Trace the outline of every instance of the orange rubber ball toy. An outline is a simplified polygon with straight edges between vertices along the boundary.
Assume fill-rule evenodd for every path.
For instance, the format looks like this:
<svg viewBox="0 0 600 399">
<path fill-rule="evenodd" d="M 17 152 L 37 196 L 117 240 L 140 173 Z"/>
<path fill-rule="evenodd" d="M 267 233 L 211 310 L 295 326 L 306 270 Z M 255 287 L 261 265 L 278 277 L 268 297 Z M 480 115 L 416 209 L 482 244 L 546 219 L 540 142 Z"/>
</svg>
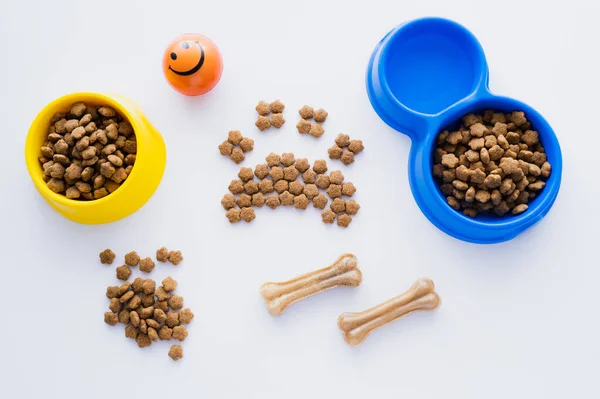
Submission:
<svg viewBox="0 0 600 399">
<path fill-rule="evenodd" d="M 215 43 L 205 36 L 198 34 L 184 34 L 175 39 L 167 48 L 163 57 L 163 72 L 168 82 L 174 89 L 182 94 L 190 96 L 197 96 L 207 93 L 215 87 L 221 78 L 223 67 L 222 55 Z"/>
</svg>

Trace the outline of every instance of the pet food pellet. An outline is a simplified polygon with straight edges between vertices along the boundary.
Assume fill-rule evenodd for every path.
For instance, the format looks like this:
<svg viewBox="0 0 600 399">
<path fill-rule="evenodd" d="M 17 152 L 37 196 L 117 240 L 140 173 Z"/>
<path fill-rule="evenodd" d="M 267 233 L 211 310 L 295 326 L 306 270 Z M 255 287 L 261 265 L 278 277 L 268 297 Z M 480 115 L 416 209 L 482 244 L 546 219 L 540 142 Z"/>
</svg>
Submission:
<svg viewBox="0 0 600 399">
<path fill-rule="evenodd" d="M 274 182 L 276 182 L 284 178 L 284 173 L 282 168 L 278 166 L 273 166 L 275 167 L 272 167 L 269 173 L 270 176 Z"/>
<path fill-rule="evenodd" d="M 326 191 L 330 198 L 334 199 L 340 197 L 342 194 L 342 186 L 340 185 L 330 184 Z"/>
<path fill-rule="evenodd" d="M 106 292 L 106 297 L 110 299 L 114 298 L 119 296 L 119 287 L 117 286 L 108 286 Z"/>
<path fill-rule="evenodd" d="M 244 221 L 249 223 L 250 222 L 255 219 L 256 216 L 255 215 L 254 209 L 250 207 L 245 207 L 241 209 L 241 214 L 240 212 L 241 217 Z"/>
<path fill-rule="evenodd" d="M 138 345 L 138 347 L 142 348 L 150 346 L 152 341 L 150 339 L 147 334 L 143 333 L 139 333 L 137 337 L 136 336 L 136 341 Z"/>
<path fill-rule="evenodd" d="M 156 251 L 156 259 L 161 262 L 165 263 L 168 259 L 169 252 L 167 248 L 165 247 L 163 247 Z"/>
<path fill-rule="evenodd" d="M 170 263 L 174 265 L 178 265 L 183 259 L 183 257 L 181 251 L 177 250 L 178 251 L 170 251 L 168 260 L 169 260 Z"/>
<path fill-rule="evenodd" d="M 265 159 L 267 163 L 268 167 L 278 167 L 281 162 L 281 156 L 272 152 L 265 158 Z"/>
<path fill-rule="evenodd" d="M 140 322 L 140 320 L 139 316 L 137 312 L 132 310 L 132 311 L 129 312 L 129 318 L 130 322 L 133 327 L 138 327 Z"/>
<path fill-rule="evenodd" d="M 364 146 L 361 140 L 351 140 L 348 147 L 349 150 L 356 155 L 357 154 L 358 154 L 364 150 Z"/>
<path fill-rule="evenodd" d="M 340 148 L 348 147 L 350 143 L 350 139 L 349 135 L 341 133 L 335 138 L 335 142 Z"/>
<path fill-rule="evenodd" d="M 163 325 L 158 331 L 159 339 L 162 340 L 170 340 L 172 337 L 172 332 L 173 330 L 166 325 Z"/>
<path fill-rule="evenodd" d="M 234 196 L 230 194 L 225 194 L 222 199 L 221 202 L 222 205 L 225 210 L 228 210 L 235 207 L 236 203 L 236 200 Z M 166 262 L 166 261 L 168 257 L 168 251 L 166 257 L 165 256 L 163 260 L 158 259 L 158 252 L 157 255 L 157 260 L 161 261 L 162 262 Z"/>
<path fill-rule="evenodd" d="M 122 304 L 127 302 L 136 294 L 132 291 L 129 291 L 120 296 L 119 301 Z"/>
<path fill-rule="evenodd" d="M 263 206 L 264 205 L 266 200 L 263 193 L 257 193 L 252 195 L 252 206 L 259 207 L 259 208 Z"/>
<path fill-rule="evenodd" d="M 310 164 L 307 158 L 300 158 L 296 160 L 295 164 L 296 168 L 300 173 L 304 173 L 306 171 L 310 168 Z"/>
<path fill-rule="evenodd" d="M 228 141 L 233 145 L 239 145 L 243 138 L 241 131 L 237 130 L 232 130 L 228 132 Z"/>
<path fill-rule="evenodd" d="M 293 166 L 288 166 L 283 169 L 283 178 L 288 181 L 291 182 L 296 180 L 299 174 L 298 170 Z"/>
<path fill-rule="evenodd" d="M 305 134 L 310 132 L 312 125 L 310 122 L 304 119 L 301 119 L 296 125 L 296 127 L 299 133 L 301 134 Z"/>
<path fill-rule="evenodd" d="M 154 307 L 159 309 L 163 311 L 164 312 L 168 312 L 169 310 L 169 305 L 167 301 L 157 301 L 154 305 Z"/>
<path fill-rule="evenodd" d="M 288 182 L 285 180 L 280 180 L 276 182 L 274 186 L 274 190 L 280 194 L 289 189 L 289 182 Z"/>
<path fill-rule="evenodd" d="M 147 295 L 154 293 L 154 292 L 156 288 L 156 284 L 154 280 L 150 279 L 146 279 L 142 284 L 142 292 Z"/>
<path fill-rule="evenodd" d="M 351 182 L 347 182 L 342 184 L 342 194 L 351 198 L 356 191 L 356 187 Z"/>
<path fill-rule="evenodd" d="M 293 202 L 294 200 L 294 207 L 297 209 L 306 210 L 310 202 L 310 200 L 304 194 L 300 194 L 300 195 L 294 197 Z"/>
<path fill-rule="evenodd" d="M 142 286 L 145 280 L 139 277 L 137 278 L 135 278 L 131 286 L 133 290 L 135 293 L 139 293 L 143 291 L 143 290 Z M 166 257 L 165 260 L 166 262 Z"/>
<path fill-rule="evenodd" d="M 336 184 L 341 185 L 343 182 L 344 181 L 344 177 L 341 171 L 332 171 L 329 176 L 330 182 L 332 184 Z"/>
<path fill-rule="evenodd" d="M 270 119 L 270 124 L 276 128 L 280 128 L 284 125 L 286 121 L 283 115 L 284 114 L 273 114 Z"/>
<path fill-rule="evenodd" d="M 326 111 L 323 109 L 318 109 L 314 111 L 314 119 L 315 121 L 320 123 L 325 122 L 326 119 L 328 115 L 327 111 Z"/>
<path fill-rule="evenodd" d="M 145 320 L 141 318 L 139 328 L 140 332 L 146 334 L 147 332 L 147 324 Z"/>
<path fill-rule="evenodd" d="M 330 148 L 328 150 L 328 154 L 330 159 L 341 159 L 342 153 L 343 153 L 343 149 L 341 148 L 336 144 L 335 144 Z"/>
<path fill-rule="evenodd" d="M 263 131 L 269 128 L 270 128 L 271 124 L 270 120 L 268 117 L 264 116 L 259 116 L 256 122 L 255 121 L 255 126 L 259 128 L 260 131 Z"/>
<path fill-rule="evenodd" d="M 259 184 L 259 191 L 260 189 L 261 193 L 266 194 L 273 192 L 274 188 L 274 186 L 272 180 L 267 179 L 263 179 Z"/>
<path fill-rule="evenodd" d="M 285 167 L 289 167 L 295 164 L 295 157 L 293 153 L 283 153 L 281 156 L 281 165 L 282 163 Z"/>
<path fill-rule="evenodd" d="M 109 309 L 114 313 L 117 313 L 122 310 L 122 305 L 120 302 L 119 298 L 112 298 L 110 301 L 109 305 Z"/>
<path fill-rule="evenodd" d="M 276 100 L 270 103 L 270 112 L 274 113 L 275 114 L 279 114 L 283 112 L 285 108 L 285 106 L 280 100 Z"/>
<path fill-rule="evenodd" d="M 104 315 L 104 322 L 109 325 L 111 326 L 115 326 L 118 322 L 119 321 L 117 315 L 114 314 L 116 313 L 109 312 L 105 312 Z"/>
<path fill-rule="evenodd" d="M 118 313 L 118 319 L 119 323 L 126 324 L 126 325 L 129 324 L 130 320 L 130 312 L 127 311 L 127 310 L 123 310 Z"/>
<path fill-rule="evenodd" d="M 307 105 L 304 105 L 299 111 L 299 115 L 304 119 L 309 119 L 313 118 L 314 114 L 314 112 L 313 108 Z"/>
<path fill-rule="evenodd" d="M 328 210 L 323 211 L 321 217 L 322 215 L 322 221 L 325 223 L 329 224 L 333 224 L 336 218 L 336 214 L 330 209 L 326 209 Z"/>
<path fill-rule="evenodd" d="M 181 342 L 182 341 L 183 341 L 187 338 L 188 334 L 186 327 L 182 325 L 178 325 L 173 328 L 172 338 L 177 340 Z"/>
<path fill-rule="evenodd" d="M 99 254 L 101 264 L 112 264 L 116 256 L 112 250 L 110 249 L 106 249 Z"/>
<path fill-rule="evenodd" d="M 123 295 L 131 288 L 132 284 L 128 282 L 124 282 L 119 288 L 119 296 L 121 296 Z"/>
<path fill-rule="evenodd" d="M 156 329 L 152 327 L 148 327 L 148 328 L 147 334 L 150 339 L 155 342 L 158 341 L 158 335 Z"/>
<path fill-rule="evenodd" d="M 318 187 L 314 184 L 308 184 L 304 187 L 303 192 L 309 200 L 311 200 L 316 197 L 319 193 Z"/>
<path fill-rule="evenodd" d="M 342 154 L 340 158 L 343 164 L 347 166 L 353 163 L 354 161 L 354 153 L 348 150 L 343 150 Z"/>
<path fill-rule="evenodd" d="M 143 307 L 149 307 L 154 305 L 155 304 L 155 300 L 153 292 L 152 294 L 143 294 L 141 298 L 142 302 L 143 303 L 141 303 Z"/>
<path fill-rule="evenodd" d="M 343 213 L 337 216 L 337 225 L 344 228 L 348 227 L 351 222 L 352 222 L 352 218 L 347 214 L 345 213 Z"/>
<path fill-rule="evenodd" d="M 326 161 L 324 160 L 316 160 L 314 164 L 313 169 L 317 174 L 323 174 L 328 170 Z"/>
<path fill-rule="evenodd" d="M 183 349 L 181 345 L 172 345 L 170 349 L 169 348 L 168 356 L 172 358 L 174 361 L 178 361 L 179 359 L 183 358 Z"/>
<path fill-rule="evenodd" d="M 315 124 L 311 124 L 311 127 L 309 131 L 309 134 L 314 137 L 317 138 L 321 137 L 324 133 L 324 129 L 323 128 L 320 124 L 316 123 Z"/>
<path fill-rule="evenodd" d="M 329 200 L 328 199 L 325 195 L 321 194 L 318 194 L 317 196 L 313 198 L 313 207 L 320 209 L 324 209 L 327 204 Z"/>
<path fill-rule="evenodd" d="M 316 186 L 324 190 L 325 190 L 329 187 L 331 183 L 330 180 L 330 176 L 323 174 L 319 174 L 316 181 Z"/>
<path fill-rule="evenodd" d="M 258 193 L 259 189 L 258 183 L 255 181 L 248 181 L 248 182 L 244 184 L 244 189 L 247 194 L 252 195 Z"/>
<path fill-rule="evenodd" d="M 240 148 L 244 153 L 248 152 L 253 151 L 254 145 L 254 140 L 249 138 L 244 137 L 240 142 Z"/>
<path fill-rule="evenodd" d="M 307 169 L 302 175 L 302 176 L 304 183 L 309 184 L 313 184 L 316 182 L 317 174 L 314 170 L 310 169 Z"/>
<path fill-rule="evenodd" d="M 259 115 L 264 116 L 268 115 L 271 111 L 270 108 L 270 104 L 264 101 L 260 101 L 255 108 Z"/>
<path fill-rule="evenodd" d="M 266 204 L 269 208 L 274 209 L 278 207 L 281 203 L 280 202 L 279 196 L 273 195 L 269 196 L 268 196 L 266 200 Z"/>
<path fill-rule="evenodd" d="M 330 205 L 331 210 L 336 213 L 340 213 L 345 211 L 346 207 L 346 201 L 340 198 L 337 198 L 333 200 L 333 201 Z"/>
<path fill-rule="evenodd" d="M 256 165 L 254 172 L 255 176 L 260 179 L 263 179 L 268 176 L 269 172 L 269 167 L 265 164 L 258 164 L 260 165 Z"/>
<path fill-rule="evenodd" d="M 157 298 L 160 301 L 164 301 L 169 299 L 171 295 L 170 292 L 165 289 L 164 286 L 162 286 L 157 288 L 156 289 L 154 293 L 154 294 Z"/>
<path fill-rule="evenodd" d="M 345 208 L 346 212 L 351 215 L 353 215 L 357 214 L 360 208 L 360 206 L 356 201 L 352 200 L 347 202 L 346 201 Z"/>
<path fill-rule="evenodd" d="M 184 309 L 179 312 L 179 317 L 180 323 L 184 324 L 188 324 L 191 322 L 194 317 L 194 313 L 188 308 Z"/>
<path fill-rule="evenodd" d="M 294 197 L 295 196 L 288 192 L 290 191 L 284 191 L 283 193 L 279 195 L 279 198 L 282 206 L 291 206 L 293 205 Z"/>
<path fill-rule="evenodd" d="M 126 265 L 134 267 L 138 265 L 140 260 L 140 256 L 134 251 L 131 252 L 125 255 L 125 261 Z"/>
<path fill-rule="evenodd" d="M 154 311 L 154 307 L 152 306 L 148 306 L 150 307 L 143 307 L 138 313 L 141 319 L 144 320 L 149 318 L 153 316 Z"/>
<path fill-rule="evenodd" d="M 165 321 L 166 325 L 171 328 L 175 327 L 175 326 L 179 325 L 179 314 L 180 313 L 168 311 L 170 312 L 167 312 L 167 317 Z"/>
<path fill-rule="evenodd" d="M 117 279 L 123 280 L 127 280 L 130 276 L 132 272 L 130 268 L 126 265 L 123 265 L 116 268 L 116 275 Z"/>
<path fill-rule="evenodd" d="M 149 273 L 154 269 L 155 265 L 155 264 L 150 257 L 146 257 L 146 258 L 140 260 L 139 267 L 140 267 L 140 271 L 147 273 Z"/>
<path fill-rule="evenodd" d="M 141 302 L 141 298 L 140 297 L 136 295 L 128 302 L 127 307 L 129 309 L 134 310 L 132 309 L 136 309 L 140 306 Z"/>
<path fill-rule="evenodd" d="M 245 156 L 244 153 L 241 148 L 234 148 L 231 153 L 230 158 L 234 163 L 238 164 L 244 161 L 245 160 Z"/>
<path fill-rule="evenodd" d="M 303 193 L 304 191 L 304 186 L 300 181 L 296 180 L 289 183 L 289 186 L 288 191 L 292 194 L 297 196 Z"/>
<path fill-rule="evenodd" d="M 137 327 L 131 324 L 125 327 L 125 335 L 127 338 L 136 339 L 138 335 L 139 331 Z"/>
<path fill-rule="evenodd" d="M 236 195 L 241 193 L 244 191 L 243 182 L 240 180 L 232 180 L 228 187 L 228 188 L 232 194 Z"/>
</svg>

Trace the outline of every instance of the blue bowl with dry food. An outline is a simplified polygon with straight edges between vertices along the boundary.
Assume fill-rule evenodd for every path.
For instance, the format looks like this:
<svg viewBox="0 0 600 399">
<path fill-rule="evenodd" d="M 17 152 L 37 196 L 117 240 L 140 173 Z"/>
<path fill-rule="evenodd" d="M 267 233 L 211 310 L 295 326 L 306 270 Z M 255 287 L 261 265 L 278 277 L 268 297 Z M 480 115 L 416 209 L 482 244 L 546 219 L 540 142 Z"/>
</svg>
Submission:
<svg viewBox="0 0 600 399">
<path fill-rule="evenodd" d="M 404 23 L 387 34 L 376 47 L 369 62 L 366 80 L 369 98 L 377 114 L 391 127 L 409 136 L 412 142 L 409 159 L 409 180 L 413 195 L 420 209 L 433 224 L 451 236 L 464 241 L 483 244 L 503 242 L 512 239 L 538 222 L 549 212 L 559 192 L 562 172 L 562 157 L 559 143 L 553 130 L 546 120 L 533 108 L 517 100 L 492 94 L 488 88 L 489 74 L 484 51 L 475 36 L 464 27 L 452 21 L 439 18 L 423 18 Z M 495 215 L 479 215 L 475 218 L 470 218 L 450 207 L 432 173 L 436 137 L 444 129 L 458 124 L 462 116 L 472 112 L 483 112 L 486 108 L 504 112 L 523 111 L 534 129 L 539 133 L 539 139 L 544 147 L 547 159 L 553 167 L 544 187 L 535 198 L 528 203 L 528 209 L 522 214 L 499 217 Z"/>
</svg>

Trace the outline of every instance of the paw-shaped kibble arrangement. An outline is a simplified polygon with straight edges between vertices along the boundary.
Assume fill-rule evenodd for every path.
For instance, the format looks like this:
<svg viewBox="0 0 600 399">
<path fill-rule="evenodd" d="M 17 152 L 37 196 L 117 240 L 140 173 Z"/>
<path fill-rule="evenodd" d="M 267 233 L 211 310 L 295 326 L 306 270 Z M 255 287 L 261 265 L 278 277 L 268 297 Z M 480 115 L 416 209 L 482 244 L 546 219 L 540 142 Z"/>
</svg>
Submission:
<svg viewBox="0 0 600 399">
<path fill-rule="evenodd" d="M 352 197 L 357 190 L 351 182 L 344 182 L 344 177 L 341 171 L 333 171 L 327 174 L 328 168 L 325 160 L 319 160 L 315 161 L 312 168 L 307 158 L 296 159 L 293 153 L 285 153 L 281 155 L 270 153 L 265 159 L 267 163 L 258 165 L 254 168 L 242 167 L 238 174 L 238 179 L 232 180 L 229 186 L 230 193 L 224 195 L 220 203 L 226 211 L 226 216 L 230 223 L 236 223 L 242 220 L 250 222 L 256 218 L 253 207 L 260 208 L 266 204 L 269 208 L 274 209 L 280 206 L 292 206 L 300 210 L 306 210 L 312 201 L 315 209 L 323 210 L 322 215 L 323 222 L 331 224 L 337 220 L 338 227 L 348 227 L 352 220 L 351 215 L 355 215 L 361 207 L 353 200 L 347 201 L 341 197 Z M 330 199 L 332 200 L 330 207 L 325 209 Z"/>
<path fill-rule="evenodd" d="M 329 159 L 339 159 L 347 166 L 353 163 L 355 159 L 355 156 L 364 150 L 363 144 L 361 140 L 351 140 L 348 134 L 341 133 L 335 138 L 335 143 L 332 147 L 328 149 Z"/>
<path fill-rule="evenodd" d="M 219 145 L 219 150 L 222 156 L 228 156 L 231 160 L 238 164 L 244 161 L 245 157 L 245 153 L 253 150 L 254 144 L 254 140 L 243 136 L 239 130 L 231 130 L 228 134 L 228 139 Z"/>
<path fill-rule="evenodd" d="M 261 100 L 255 108 L 259 115 L 259 116 L 255 124 L 259 129 L 261 131 L 267 130 L 272 126 L 276 128 L 281 128 L 286 121 L 283 116 L 283 112 L 285 108 L 285 104 L 283 104 L 280 100 L 276 100 L 270 103 Z"/>
<path fill-rule="evenodd" d="M 324 134 L 324 129 L 322 126 L 322 124 L 326 119 L 329 113 L 323 109 L 319 109 L 315 110 L 311 106 L 305 105 L 298 111 L 301 118 L 296 127 L 300 134 L 305 134 L 307 133 L 314 137 L 319 138 Z M 308 120 L 314 118 L 315 123 L 312 123 Z"/>
</svg>

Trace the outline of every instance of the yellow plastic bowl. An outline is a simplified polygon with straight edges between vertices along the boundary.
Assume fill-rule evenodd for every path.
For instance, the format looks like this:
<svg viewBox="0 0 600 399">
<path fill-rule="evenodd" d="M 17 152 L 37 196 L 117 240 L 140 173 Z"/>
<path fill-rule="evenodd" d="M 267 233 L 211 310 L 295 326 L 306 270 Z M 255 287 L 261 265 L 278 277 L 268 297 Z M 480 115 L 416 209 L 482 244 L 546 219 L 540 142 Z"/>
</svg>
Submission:
<svg viewBox="0 0 600 399">
<path fill-rule="evenodd" d="M 99 224 L 112 222 L 126 217 L 135 212 L 147 202 L 160 184 L 166 164 L 166 148 L 162 136 L 148 121 L 138 106 L 122 96 L 111 94 L 87 93 L 74 93 L 59 98 L 47 105 L 37 116 L 30 127 L 26 141 L 25 150 L 26 164 L 34 185 L 47 202 L 56 210 L 66 218 L 79 223 L 88 224 Z M 67 199 L 64 195 L 55 193 L 48 188 L 42 177 L 42 168 L 38 160 L 41 147 L 46 140 L 50 120 L 55 113 L 66 112 L 72 104 L 79 101 L 92 105 L 105 105 L 113 108 L 131 123 L 137 140 L 137 150 L 136 161 L 128 177 L 118 189 L 104 198 L 88 201 Z"/>
</svg>

